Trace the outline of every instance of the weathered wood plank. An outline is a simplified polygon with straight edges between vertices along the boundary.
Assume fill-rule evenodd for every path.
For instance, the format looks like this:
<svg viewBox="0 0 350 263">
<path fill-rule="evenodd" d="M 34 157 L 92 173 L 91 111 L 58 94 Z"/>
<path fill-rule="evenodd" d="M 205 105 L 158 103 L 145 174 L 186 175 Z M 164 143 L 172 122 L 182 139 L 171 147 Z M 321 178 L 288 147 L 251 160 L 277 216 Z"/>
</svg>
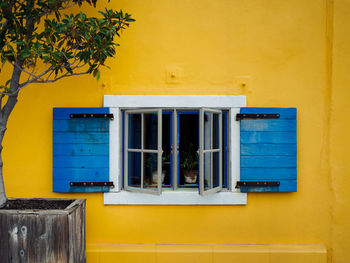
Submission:
<svg viewBox="0 0 350 263">
<path fill-rule="evenodd" d="M 99 169 L 93 168 L 56 168 L 53 172 L 53 178 L 55 181 L 58 180 L 64 180 L 76 182 L 82 181 L 83 182 L 88 182 L 99 181 L 104 182 L 109 181 L 109 169 L 107 168 L 97 168 Z"/>
<path fill-rule="evenodd" d="M 103 132 L 109 132 L 109 119 L 73 119 L 71 120 L 53 120 L 53 131 L 74 132 L 82 132 L 80 131 L 86 132 L 90 131 Z"/>
<path fill-rule="evenodd" d="M 53 162 L 53 167 L 76 168 L 108 168 L 109 166 L 109 156 L 55 156 L 55 158 Z"/>
<path fill-rule="evenodd" d="M 241 171 L 241 178 L 244 178 L 244 180 L 258 181 L 277 180 L 293 180 L 297 178 L 297 171 L 296 167 L 283 168 L 269 167 L 262 168 L 260 167 L 255 167 L 251 168 L 242 168 Z"/>
<path fill-rule="evenodd" d="M 241 126 L 241 131 L 258 131 L 285 132 L 296 131 L 296 120 L 282 119 L 252 119 L 254 120 L 247 119 L 243 119 L 240 124 Z"/>
<path fill-rule="evenodd" d="M 241 143 L 296 143 L 296 132 L 247 132 L 241 131 L 240 138 Z"/>
<path fill-rule="evenodd" d="M 53 132 L 53 142 L 54 144 L 59 143 L 101 143 L 106 144 L 104 143 L 109 143 L 109 133 L 105 132 Z"/>
<path fill-rule="evenodd" d="M 64 143 L 60 144 L 54 144 L 53 150 L 53 154 L 54 156 L 63 155 L 75 156 L 90 155 L 109 155 L 109 145 L 108 143 L 102 144 L 95 144 L 91 143 L 90 145 L 89 143 L 83 144 L 84 143 L 77 144 L 67 143 Z"/>
<path fill-rule="evenodd" d="M 241 143 L 241 155 L 250 156 L 248 155 L 272 156 L 295 156 L 297 151 L 297 145 L 295 144 L 257 144 L 259 143 L 251 144 L 247 144 Z"/>
<path fill-rule="evenodd" d="M 296 169 L 297 159 L 296 161 L 296 156 L 241 156 L 240 160 L 241 164 L 241 168 L 254 167 L 260 168 L 267 167 L 273 167 L 277 168 L 286 167 L 295 167 Z"/>
</svg>

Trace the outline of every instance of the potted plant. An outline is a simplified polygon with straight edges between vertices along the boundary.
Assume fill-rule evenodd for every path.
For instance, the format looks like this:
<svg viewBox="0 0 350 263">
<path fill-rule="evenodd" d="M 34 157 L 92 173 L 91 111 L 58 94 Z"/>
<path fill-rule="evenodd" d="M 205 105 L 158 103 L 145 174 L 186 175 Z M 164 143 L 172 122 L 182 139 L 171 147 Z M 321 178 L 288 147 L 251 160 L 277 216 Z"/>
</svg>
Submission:
<svg viewBox="0 0 350 263">
<path fill-rule="evenodd" d="M 198 174 L 198 156 L 197 151 L 193 143 L 189 142 L 191 143 L 186 144 L 180 154 L 180 166 L 182 169 L 186 185 L 187 184 L 194 184 L 197 182 Z"/>
</svg>

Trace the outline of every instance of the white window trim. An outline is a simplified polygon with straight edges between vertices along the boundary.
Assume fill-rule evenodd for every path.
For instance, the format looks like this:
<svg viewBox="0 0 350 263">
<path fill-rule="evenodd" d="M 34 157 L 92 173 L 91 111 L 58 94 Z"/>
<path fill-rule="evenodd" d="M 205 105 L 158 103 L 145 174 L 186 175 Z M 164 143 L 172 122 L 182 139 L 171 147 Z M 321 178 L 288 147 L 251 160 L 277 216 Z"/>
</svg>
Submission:
<svg viewBox="0 0 350 263">
<path fill-rule="evenodd" d="M 109 192 L 104 194 L 104 204 L 107 205 L 208 205 L 245 205 L 247 202 L 247 195 L 234 188 L 240 177 L 240 131 L 239 122 L 234 121 L 236 113 L 239 113 L 239 107 L 246 107 L 246 96 L 222 95 L 104 95 L 104 107 L 110 107 L 110 112 L 114 114 L 114 119 L 110 123 L 110 181 L 114 182 L 115 188 Z M 164 191 L 158 196 L 141 193 L 133 193 L 121 189 L 122 153 L 121 133 L 122 129 L 121 116 L 121 108 L 202 108 L 200 107 L 217 108 L 225 108 L 229 109 L 229 123 L 230 127 L 229 132 L 229 174 L 228 178 L 231 178 L 229 182 L 231 191 L 226 191 L 206 196 L 200 196 L 197 191 Z"/>
</svg>

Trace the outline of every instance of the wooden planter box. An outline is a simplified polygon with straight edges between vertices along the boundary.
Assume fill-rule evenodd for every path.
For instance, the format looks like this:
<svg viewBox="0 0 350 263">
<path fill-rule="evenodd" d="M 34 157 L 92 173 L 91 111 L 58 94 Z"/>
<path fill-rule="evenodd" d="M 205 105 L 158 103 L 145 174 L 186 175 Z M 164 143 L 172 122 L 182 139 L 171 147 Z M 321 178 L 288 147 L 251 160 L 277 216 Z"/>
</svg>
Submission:
<svg viewBox="0 0 350 263">
<path fill-rule="evenodd" d="M 85 199 L 10 199 L 4 208 L 0 209 L 0 262 L 17 262 L 50 263 L 54 262 L 71 263 L 79 263 L 86 262 L 85 217 L 86 204 Z"/>
</svg>

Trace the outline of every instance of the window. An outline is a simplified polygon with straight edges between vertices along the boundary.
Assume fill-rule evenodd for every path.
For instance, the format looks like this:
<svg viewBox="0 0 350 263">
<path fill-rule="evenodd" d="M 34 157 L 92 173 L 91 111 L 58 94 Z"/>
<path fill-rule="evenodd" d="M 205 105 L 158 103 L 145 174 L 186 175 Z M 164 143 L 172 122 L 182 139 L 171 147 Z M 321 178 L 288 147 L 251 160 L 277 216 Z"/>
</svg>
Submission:
<svg viewBox="0 0 350 263">
<path fill-rule="evenodd" d="M 246 194 L 238 192 L 234 185 L 239 178 L 239 124 L 228 120 L 239 111 L 239 107 L 245 106 L 245 96 L 120 96 L 106 95 L 105 100 L 105 106 L 109 107 L 115 118 L 110 125 L 110 176 L 116 187 L 110 192 L 105 194 L 105 204 L 246 204 Z"/>
<path fill-rule="evenodd" d="M 146 110 L 122 110 L 123 118 L 123 160 L 123 169 L 124 183 L 123 188 L 127 190 L 147 193 L 160 194 L 162 190 L 189 188 L 197 188 L 202 196 L 222 190 L 226 178 L 225 167 L 227 167 L 227 148 L 223 148 L 223 139 L 227 134 L 227 112 L 225 112 L 224 119 L 222 110 L 206 109 L 193 109 L 187 110 L 171 109 L 150 109 Z"/>
</svg>

